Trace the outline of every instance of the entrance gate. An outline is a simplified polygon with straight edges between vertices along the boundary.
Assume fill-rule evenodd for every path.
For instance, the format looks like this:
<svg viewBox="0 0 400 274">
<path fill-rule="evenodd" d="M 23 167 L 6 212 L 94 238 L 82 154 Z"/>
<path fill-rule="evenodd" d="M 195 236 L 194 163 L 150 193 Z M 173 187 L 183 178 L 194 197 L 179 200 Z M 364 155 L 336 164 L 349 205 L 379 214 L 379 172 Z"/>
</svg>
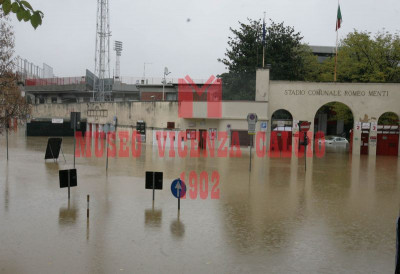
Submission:
<svg viewBox="0 0 400 274">
<path fill-rule="evenodd" d="M 385 155 L 398 156 L 399 142 L 399 126 L 397 125 L 378 125 L 377 146 L 377 155 Z"/>
</svg>

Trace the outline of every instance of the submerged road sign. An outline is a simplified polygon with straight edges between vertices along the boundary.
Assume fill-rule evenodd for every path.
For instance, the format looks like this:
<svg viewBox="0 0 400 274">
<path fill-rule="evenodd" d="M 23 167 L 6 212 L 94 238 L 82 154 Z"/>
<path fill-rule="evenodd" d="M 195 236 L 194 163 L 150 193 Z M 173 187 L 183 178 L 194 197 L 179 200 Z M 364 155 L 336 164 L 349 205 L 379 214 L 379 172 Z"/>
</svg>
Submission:
<svg viewBox="0 0 400 274">
<path fill-rule="evenodd" d="M 59 170 L 60 188 L 72 187 L 76 187 L 77 185 L 77 174 L 76 169 L 72 169 L 68 170 Z"/>
<path fill-rule="evenodd" d="M 185 196 L 186 192 L 186 187 L 185 183 L 181 180 L 179 179 L 177 179 L 173 181 L 171 185 L 171 191 L 173 195 L 177 198 L 181 198 Z"/>
<path fill-rule="evenodd" d="M 146 171 L 146 175 L 145 188 L 148 189 L 155 189 L 162 190 L 163 186 L 163 172 L 156 172 Z M 154 182 L 154 186 L 153 184 Z"/>
<path fill-rule="evenodd" d="M 76 169 L 70 169 L 68 170 L 59 170 L 59 176 L 60 188 L 64 188 L 68 187 L 68 199 L 70 199 L 70 187 L 76 187 L 77 185 L 77 173 Z"/>
<path fill-rule="evenodd" d="M 253 113 L 249 113 L 247 117 L 248 125 L 248 134 L 253 135 L 256 133 L 256 124 L 258 120 L 257 114 Z"/>
<path fill-rule="evenodd" d="M 153 191 L 153 202 L 155 198 L 155 189 L 157 189 L 162 190 L 163 186 L 163 174 L 162 172 L 158 172 L 146 171 L 146 174 L 145 189 L 152 189 Z"/>
<path fill-rule="evenodd" d="M 184 182 L 180 179 L 179 178 L 175 180 L 174 180 L 171 185 L 171 191 L 174 196 L 178 199 L 178 213 L 180 210 L 180 199 L 185 196 L 186 192 L 186 186 Z"/>
</svg>

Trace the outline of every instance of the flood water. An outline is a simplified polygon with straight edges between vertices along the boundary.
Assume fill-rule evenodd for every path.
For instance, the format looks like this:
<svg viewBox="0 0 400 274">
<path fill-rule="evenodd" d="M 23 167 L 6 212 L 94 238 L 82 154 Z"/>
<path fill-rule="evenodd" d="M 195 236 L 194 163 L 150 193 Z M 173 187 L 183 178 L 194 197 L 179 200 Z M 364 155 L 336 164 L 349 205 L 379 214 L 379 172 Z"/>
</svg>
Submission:
<svg viewBox="0 0 400 274">
<path fill-rule="evenodd" d="M 397 157 L 352 157 L 346 153 L 328 153 L 322 158 L 308 159 L 306 173 L 303 158 L 253 158 L 252 172 L 249 174 L 249 154 L 244 150 L 241 158 L 161 158 L 151 146 L 142 145 L 142 155 L 138 158 L 109 159 L 109 173 L 105 173 L 105 158 L 77 158 L 78 186 L 71 189 L 71 200 L 68 204 L 67 189 L 59 189 L 58 169 L 73 168 L 73 138 L 64 138 L 63 147 L 67 163 L 60 157 L 58 163 L 43 160 L 47 137 L 25 137 L 22 131 L 10 135 L 10 161 L 6 161 L 5 136 L 0 136 L 0 273 L 7 273 L 394 273 L 396 219 L 399 212 L 399 192 L 400 163 Z M 181 210 L 178 216 L 177 199 L 171 195 L 170 183 L 184 171 L 187 178 L 192 170 L 199 176 L 204 171 L 210 175 L 208 194 L 191 198 L 189 194 L 181 203 Z M 145 190 L 145 170 L 164 171 L 164 188 L 156 191 L 154 207 L 151 190 Z M 213 191 L 212 172 L 219 172 L 220 182 Z M 90 216 L 88 221 L 86 213 L 86 197 L 90 194 Z M 211 199 L 211 193 L 219 189 L 220 199 Z"/>
</svg>

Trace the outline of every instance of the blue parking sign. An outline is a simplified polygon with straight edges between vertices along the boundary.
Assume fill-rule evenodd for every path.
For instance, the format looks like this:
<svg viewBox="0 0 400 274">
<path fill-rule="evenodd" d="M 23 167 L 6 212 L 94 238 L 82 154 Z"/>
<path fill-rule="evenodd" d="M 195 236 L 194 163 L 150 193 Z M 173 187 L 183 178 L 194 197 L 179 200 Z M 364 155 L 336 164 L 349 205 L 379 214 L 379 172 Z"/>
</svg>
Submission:
<svg viewBox="0 0 400 274">
<path fill-rule="evenodd" d="M 261 122 L 260 127 L 262 132 L 263 130 L 265 132 L 267 129 L 267 122 Z"/>
</svg>

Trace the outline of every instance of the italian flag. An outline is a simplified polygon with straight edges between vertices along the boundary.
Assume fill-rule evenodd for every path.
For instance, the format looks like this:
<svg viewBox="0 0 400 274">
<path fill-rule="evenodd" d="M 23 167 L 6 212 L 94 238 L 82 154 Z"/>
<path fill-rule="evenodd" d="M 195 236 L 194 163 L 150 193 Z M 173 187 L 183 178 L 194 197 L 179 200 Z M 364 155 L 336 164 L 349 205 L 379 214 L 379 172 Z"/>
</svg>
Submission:
<svg viewBox="0 0 400 274">
<path fill-rule="evenodd" d="M 336 32 L 339 28 L 340 29 L 342 21 L 342 17 L 340 8 L 340 4 L 338 7 L 337 15 L 336 28 Z"/>
</svg>

